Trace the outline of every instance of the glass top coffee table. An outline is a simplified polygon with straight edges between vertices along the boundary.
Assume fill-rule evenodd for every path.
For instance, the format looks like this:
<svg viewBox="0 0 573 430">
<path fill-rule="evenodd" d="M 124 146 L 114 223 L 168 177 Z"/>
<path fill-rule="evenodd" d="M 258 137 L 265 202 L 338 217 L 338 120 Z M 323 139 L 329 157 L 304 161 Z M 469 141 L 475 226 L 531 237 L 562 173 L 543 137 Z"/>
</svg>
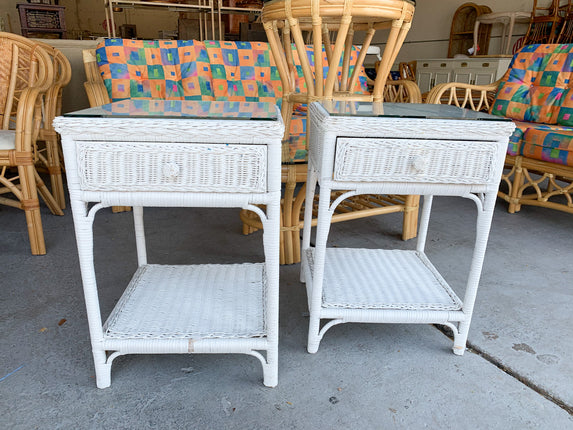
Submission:
<svg viewBox="0 0 573 430">
<path fill-rule="evenodd" d="M 310 314 L 308 352 L 315 353 L 326 331 L 334 325 L 347 322 L 444 324 L 454 332 L 454 352 L 460 355 L 464 352 L 500 179 L 509 137 L 514 129 L 514 123 L 503 118 L 450 106 L 441 105 L 313 102 L 309 109 L 311 127 L 310 131 L 307 199 L 312 198 L 318 182 L 320 188 L 315 246 L 310 246 L 312 209 L 306 209 L 302 245 L 302 279 L 306 282 Z M 416 249 L 412 250 L 347 248 L 327 246 L 332 214 L 339 203 L 350 195 L 383 194 L 423 194 L 424 200 Z M 455 292 L 464 288 L 451 287 L 425 254 L 425 247 L 433 195 L 458 196 L 473 200 L 478 213 L 473 254 L 464 294 L 459 297 Z M 334 200 L 331 191 L 342 192 Z M 468 220 L 468 231 L 475 227 Z"/>
<path fill-rule="evenodd" d="M 103 388 L 111 385 L 111 364 L 115 357 L 125 354 L 186 353 L 242 353 L 257 357 L 262 362 L 265 386 L 277 385 L 279 239 L 281 184 L 280 180 L 281 142 L 284 128 L 277 106 L 266 103 L 130 100 L 72 113 L 55 119 L 55 128 L 61 135 L 74 222 L 98 387 Z M 264 243 L 265 262 L 233 264 L 162 265 L 148 263 L 143 221 L 144 206 L 183 207 L 234 207 L 248 209 L 258 214 L 265 228 Z M 133 206 L 138 265 L 131 281 L 105 323 L 102 322 L 93 256 L 93 224 L 96 213 L 102 208 L 114 205 Z"/>
</svg>

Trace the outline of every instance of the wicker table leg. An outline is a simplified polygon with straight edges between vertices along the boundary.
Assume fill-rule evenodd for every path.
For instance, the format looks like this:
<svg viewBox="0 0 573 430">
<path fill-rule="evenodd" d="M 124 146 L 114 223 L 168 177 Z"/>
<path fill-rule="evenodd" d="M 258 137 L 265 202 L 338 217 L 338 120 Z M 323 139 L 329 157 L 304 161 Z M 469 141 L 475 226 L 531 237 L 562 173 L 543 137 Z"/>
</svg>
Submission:
<svg viewBox="0 0 573 430">
<path fill-rule="evenodd" d="M 301 210 L 305 195 L 305 185 L 307 166 L 306 164 L 296 164 L 292 165 L 283 165 L 282 170 L 282 180 L 285 184 L 285 192 L 281 204 L 280 248 L 280 265 L 300 263 L 300 231 L 302 227 Z M 262 228 L 262 223 L 256 214 L 243 209 L 240 213 L 240 217 L 243 223 L 243 234 L 247 235 L 256 231 Z M 302 188 L 296 193 L 296 185 L 302 183 Z"/>
</svg>

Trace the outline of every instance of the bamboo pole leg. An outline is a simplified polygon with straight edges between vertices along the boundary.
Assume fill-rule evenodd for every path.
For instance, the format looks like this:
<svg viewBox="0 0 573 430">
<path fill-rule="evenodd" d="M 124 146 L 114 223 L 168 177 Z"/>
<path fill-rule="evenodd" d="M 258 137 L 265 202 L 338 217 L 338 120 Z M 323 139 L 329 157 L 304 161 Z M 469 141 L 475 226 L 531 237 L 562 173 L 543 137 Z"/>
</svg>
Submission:
<svg viewBox="0 0 573 430">
<path fill-rule="evenodd" d="M 290 165 L 287 169 L 287 179 L 285 185 L 285 192 L 283 200 L 282 210 L 284 219 L 285 250 L 285 264 L 291 264 L 295 263 L 294 258 L 294 254 L 293 243 L 297 242 L 293 234 L 293 228 L 296 228 L 296 232 L 298 232 L 298 220 L 299 216 L 296 216 L 296 225 L 293 218 L 294 193 L 296 185 L 296 169 L 294 165 Z"/>
<path fill-rule="evenodd" d="M 406 195 L 404 206 L 402 240 L 408 240 L 417 237 L 418 218 L 420 195 Z"/>
<path fill-rule="evenodd" d="M 44 183 L 35 169 L 33 167 L 33 175 L 35 180 L 36 188 L 36 199 L 38 194 L 42 197 L 52 214 L 56 215 L 63 216 L 63 213 L 59 205 Z"/>
<path fill-rule="evenodd" d="M 46 139 L 46 143 L 48 166 L 47 166 L 50 177 L 51 188 L 53 197 L 61 209 L 65 209 L 66 205 L 60 160 L 60 154 L 59 147 L 55 133 L 55 132 Z"/>
<path fill-rule="evenodd" d="M 521 209 L 521 205 L 519 203 L 519 197 L 520 190 L 523 185 L 524 179 L 522 163 L 521 157 L 515 157 L 515 170 L 509 202 L 508 212 L 513 213 L 517 212 Z"/>
<path fill-rule="evenodd" d="M 18 169 L 22 191 L 22 198 L 21 205 L 25 213 L 32 255 L 42 255 L 46 254 L 45 240 L 43 233 L 38 196 L 34 175 L 35 169 L 33 165 L 19 166 Z"/>
<path fill-rule="evenodd" d="M 293 206 L 293 222 L 299 227 L 293 232 L 294 238 L 293 236 L 294 245 L 293 247 L 294 263 L 297 263 L 301 261 L 301 251 L 300 234 L 300 230 L 303 226 L 303 220 L 300 218 L 302 206 L 305 200 L 306 194 L 306 181 L 302 186 L 297 195 L 294 201 Z"/>
<path fill-rule="evenodd" d="M 112 213 L 116 213 L 127 212 L 131 211 L 131 207 L 129 206 L 113 206 L 112 209 Z"/>
<path fill-rule="evenodd" d="M 280 227 L 279 242 L 280 246 L 279 253 L 279 264 L 282 265 L 286 264 L 285 259 L 285 240 L 286 232 L 284 226 L 284 213 L 282 205 L 281 204 L 280 217 Z"/>
</svg>

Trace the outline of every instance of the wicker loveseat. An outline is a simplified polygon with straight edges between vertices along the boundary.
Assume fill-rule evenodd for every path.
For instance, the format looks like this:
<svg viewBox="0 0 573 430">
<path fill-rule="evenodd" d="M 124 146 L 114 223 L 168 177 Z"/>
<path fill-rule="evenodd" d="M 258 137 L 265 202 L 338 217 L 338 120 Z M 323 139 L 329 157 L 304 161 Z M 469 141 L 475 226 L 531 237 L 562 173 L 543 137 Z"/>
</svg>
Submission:
<svg viewBox="0 0 573 430">
<path fill-rule="evenodd" d="M 573 44 L 527 45 L 514 56 L 508 70 L 499 82 L 484 86 L 453 83 L 442 84 L 433 88 L 427 98 L 427 103 L 447 103 L 477 110 L 488 110 L 493 114 L 511 118 L 516 123 L 516 129 L 510 139 L 506 160 L 507 169 L 503 176 L 499 196 L 509 203 L 509 213 L 520 211 L 522 205 L 544 206 L 573 214 Z"/>
<path fill-rule="evenodd" d="M 270 45 L 265 42 L 206 41 L 186 40 L 154 40 L 106 39 L 99 43 L 95 50 L 84 51 L 84 61 L 87 79 L 85 86 L 91 107 L 128 98 L 151 98 L 155 99 L 188 100 L 271 102 L 281 106 L 283 92 L 281 80 L 271 53 Z M 295 107 L 290 126 L 290 133 L 283 143 L 283 180 L 286 184 L 283 202 L 283 216 L 281 228 L 281 264 L 290 264 L 300 261 L 300 248 L 298 240 L 298 233 L 302 223 L 300 215 L 305 193 L 295 195 L 296 184 L 306 181 L 306 106 L 300 105 Z M 417 198 L 398 200 L 376 200 L 362 205 L 371 215 L 399 211 L 404 213 L 403 239 L 408 239 L 416 235 L 417 225 Z M 421 95 L 416 83 L 409 81 L 389 81 L 384 90 L 385 101 L 421 103 Z M 305 88 L 305 79 L 295 46 L 292 51 L 297 69 L 291 71 L 296 88 Z M 362 68 L 354 88 L 354 92 L 367 93 L 370 82 Z M 245 223 L 243 232 L 250 233 L 257 222 L 245 211 L 240 215 Z M 353 46 L 350 58 L 350 74 L 354 69 L 359 52 Z M 307 51 L 310 65 L 314 71 L 315 60 L 312 46 L 308 46 Z M 322 67 L 327 67 L 326 54 L 323 49 Z M 350 214 L 344 213 L 345 219 L 351 219 Z"/>
</svg>

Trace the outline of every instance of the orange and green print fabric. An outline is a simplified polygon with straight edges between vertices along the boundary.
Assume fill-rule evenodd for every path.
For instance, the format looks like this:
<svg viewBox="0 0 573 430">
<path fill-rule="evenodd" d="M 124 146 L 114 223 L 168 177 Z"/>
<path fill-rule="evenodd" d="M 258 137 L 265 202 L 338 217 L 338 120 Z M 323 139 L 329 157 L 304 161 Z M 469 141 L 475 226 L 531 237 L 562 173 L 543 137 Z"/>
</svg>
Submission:
<svg viewBox="0 0 573 430">
<path fill-rule="evenodd" d="M 492 114 L 528 122 L 573 126 L 573 44 L 545 44 L 543 45 L 528 45 L 515 55 L 500 83 L 491 111 Z"/>
<path fill-rule="evenodd" d="M 530 128 L 525 131 L 523 139 L 523 144 L 519 155 L 529 158 L 569 166 L 573 166 L 573 132 L 569 131 L 556 132 L 549 130 L 545 130 L 534 128 Z"/>
<path fill-rule="evenodd" d="M 145 40 L 107 39 L 98 45 L 96 49 L 96 59 L 105 85 L 112 102 L 129 98 L 147 98 L 173 100 L 214 100 L 211 84 L 211 75 L 210 66 L 203 42 L 191 40 Z"/>
<path fill-rule="evenodd" d="M 256 101 L 276 103 L 280 104 L 283 91 L 281 80 L 274 62 L 268 43 L 260 42 L 241 42 L 208 40 L 204 42 L 207 55 L 211 68 L 211 76 L 213 88 L 213 94 L 216 100 L 243 101 Z"/>
<path fill-rule="evenodd" d="M 218 100 L 275 101 L 280 105 L 283 92 L 282 83 L 268 43 L 258 42 L 204 41 L 211 68 L 214 97 Z M 297 71 L 295 78 L 296 92 L 306 92 L 306 85 L 295 44 L 292 44 L 293 56 Z M 367 78 L 363 69 L 355 85 L 354 92 L 361 93 L 367 93 Z M 352 74 L 358 55 L 357 49 L 353 46 L 350 58 L 350 67 L 349 74 Z M 314 52 L 312 46 L 307 46 L 307 54 L 310 66 L 314 71 L 315 65 Z M 323 57 L 321 61 L 325 77 L 328 71 L 328 63 L 326 54 L 323 47 Z M 341 59 L 338 74 L 342 74 L 342 57 Z"/>
</svg>

